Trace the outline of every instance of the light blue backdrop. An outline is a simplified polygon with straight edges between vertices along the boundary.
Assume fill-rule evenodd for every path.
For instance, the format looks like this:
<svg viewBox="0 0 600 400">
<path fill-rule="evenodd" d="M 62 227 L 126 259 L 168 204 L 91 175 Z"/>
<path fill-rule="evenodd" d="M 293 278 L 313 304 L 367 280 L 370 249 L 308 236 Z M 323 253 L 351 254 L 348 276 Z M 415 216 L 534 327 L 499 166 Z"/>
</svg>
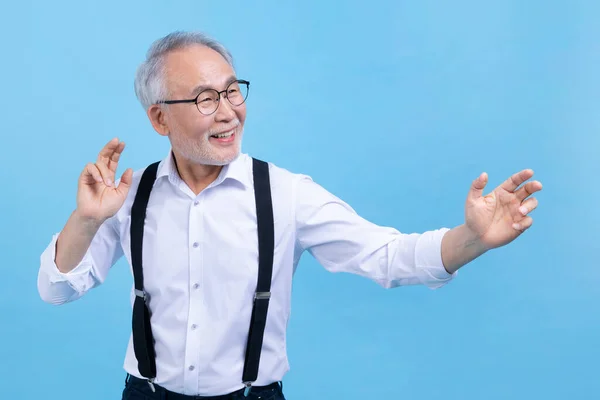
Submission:
<svg viewBox="0 0 600 400">
<path fill-rule="evenodd" d="M 598 209 L 600 54 L 599 2 L 589 1 L 408 1 L 374 0 L 368 2 L 126 1 L 61 1 L 8 2 L 0 12 L 2 97 L 1 226 L 2 278 L 0 282 L 0 397 L 8 399 L 120 399 L 124 376 L 121 366 L 130 329 L 129 290 L 132 280 L 123 260 L 115 267 L 105 284 L 78 302 L 57 308 L 41 302 L 35 286 L 40 254 L 74 207 L 77 177 L 83 167 L 112 136 L 127 141 L 122 167 L 141 168 L 167 154 L 168 142 L 153 131 L 132 91 L 134 71 L 153 40 L 176 29 L 201 29 L 224 42 L 236 57 L 239 76 L 251 81 L 244 150 L 293 171 L 307 173 L 370 220 L 411 233 L 462 223 L 464 198 L 472 180 L 483 170 L 490 174 L 490 189 L 521 168 L 533 168 L 544 185 L 533 228 L 512 245 L 488 254 L 463 269 L 452 284 L 435 292 L 419 286 L 387 291 L 360 277 L 327 273 L 307 255 L 302 261 L 295 282 L 289 340 L 290 372 L 283 384 L 289 399 L 592 399 L 600 390 L 597 365 L 600 354 Z"/>
</svg>

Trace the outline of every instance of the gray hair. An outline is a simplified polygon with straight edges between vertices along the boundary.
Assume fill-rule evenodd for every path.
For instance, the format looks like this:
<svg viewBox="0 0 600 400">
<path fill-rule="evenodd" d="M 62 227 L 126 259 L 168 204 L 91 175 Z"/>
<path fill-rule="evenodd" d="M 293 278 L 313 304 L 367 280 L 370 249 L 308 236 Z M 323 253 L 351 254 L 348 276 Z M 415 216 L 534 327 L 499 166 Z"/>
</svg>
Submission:
<svg viewBox="0 0 600 400">
<path fill-rule="evenodd" d="M 176 31 L 155 41 L 148 50 L 146 55 L 146 59 L 137 69 L 135 78 L 134 87 L 136 95 L 145 110 L 168 94 L 166 86 L 163 78 L 165 56 L 170 52 L 190 46 L 195 45 L 200 45 L 205 46 L 216 51 L 233 67 L 233 58 L 229 51 L 220 43 L 201 32 L 188 32 Z"/>
</svg>

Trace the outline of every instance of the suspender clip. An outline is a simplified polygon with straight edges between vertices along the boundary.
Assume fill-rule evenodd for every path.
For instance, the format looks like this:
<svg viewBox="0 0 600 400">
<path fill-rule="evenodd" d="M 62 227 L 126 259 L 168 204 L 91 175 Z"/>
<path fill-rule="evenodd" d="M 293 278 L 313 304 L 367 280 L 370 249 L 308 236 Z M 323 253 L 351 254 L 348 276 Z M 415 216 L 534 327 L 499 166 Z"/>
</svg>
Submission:
<svg viewBox="0 0 600 400">
<path fill-rule="evenodd" d="M 244 386 L 245 384 L 244 397 L 247 397 L 251 390 L 252 382 L 243 382 Z"/>
<path fill-rule="evenodd" d="M 154 384 L 153 385 L 154 378 L 150 378 L 149 380 L 148 378 L 148 383 L 152 392 L 156 392 Z"/>
<path fill-rule="evenodd" d="M 271 295 L 271 292 L 256 292 L 254 298 L 257 299 L 270 299 Z"/>
<path fill-rule="evenodd" d="M 148 299 L 148 296 L 146 292 L 143 290 L 134 289 L 135 293 L 136 296 L 140 297 L 145 301 L 149 300 Z"/>
</svg>

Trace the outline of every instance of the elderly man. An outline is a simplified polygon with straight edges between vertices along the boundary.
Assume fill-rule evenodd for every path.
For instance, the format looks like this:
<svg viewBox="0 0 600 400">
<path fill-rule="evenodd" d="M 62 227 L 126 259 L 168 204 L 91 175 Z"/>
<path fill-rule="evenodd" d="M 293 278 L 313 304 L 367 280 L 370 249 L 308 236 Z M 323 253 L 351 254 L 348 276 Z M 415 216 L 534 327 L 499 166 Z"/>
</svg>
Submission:
<svg viewBox="0 0 600 400">
<path fill-rule="evenodd" d="M 74 301 L 104 281 L 111 267 L 124 255 L 131 266 L 134 279 L 132 333 L 124 364 L 127 376 L 123 399 L 239 399 L 243 398 L 284 399 L 281 381 L 288 369 L 286 338 L 293 274 L 302 253 L 308 250 L 325 269 L 357 274 L 373 280 L 385 288 L 417 284 L 438 288 L 449 282 L 459 268 L 489 250 L 510 243 L 533 224 L 529 213 L 538 206 L 532 194 L 542 189 L 530 169 L 516 173 L 488 194 L 482 194 L 488 178 L 484 172 L 474 180 L 466 197 L 465 223 L 452 229 L 443 229 L 408 235 L 392 228 L 378 226 L 358 216 L 351 207 L 304 175 L 294 173 L 240 152 L 250 83 L 236 75 L 230 54 L 222 45 L 200 33 L 175 32 L 153 43 L 135 79 L 136 93 L 156 131 L 170 140 L 170 149 L 165 159 L 136 172 L 128 168 L 116 182 L 117 164 L 126 144 L 114 138 L 100 151 L 96 161 L 85 166 L 79 178 L 76 209 L 42 254 L 37 288 L 43 300 L 56 305 Z"/>
</svg>

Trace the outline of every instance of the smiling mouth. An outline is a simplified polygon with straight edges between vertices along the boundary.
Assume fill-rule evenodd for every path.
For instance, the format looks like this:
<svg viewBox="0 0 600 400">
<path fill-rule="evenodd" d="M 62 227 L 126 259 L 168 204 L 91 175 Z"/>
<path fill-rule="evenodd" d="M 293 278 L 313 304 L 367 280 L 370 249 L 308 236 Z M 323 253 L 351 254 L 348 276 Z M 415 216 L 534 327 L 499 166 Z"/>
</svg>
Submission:
<svg viewBox="0 0 600 400">
<path fill-rule="evenodd" d="M 235 128 L 231 130 L 223 133 L 222 133 L 211 135 L 212 138 L 223 139 L 225 139 L 229 138 L 234 135 L 235 131 Z"/>
</svg>

